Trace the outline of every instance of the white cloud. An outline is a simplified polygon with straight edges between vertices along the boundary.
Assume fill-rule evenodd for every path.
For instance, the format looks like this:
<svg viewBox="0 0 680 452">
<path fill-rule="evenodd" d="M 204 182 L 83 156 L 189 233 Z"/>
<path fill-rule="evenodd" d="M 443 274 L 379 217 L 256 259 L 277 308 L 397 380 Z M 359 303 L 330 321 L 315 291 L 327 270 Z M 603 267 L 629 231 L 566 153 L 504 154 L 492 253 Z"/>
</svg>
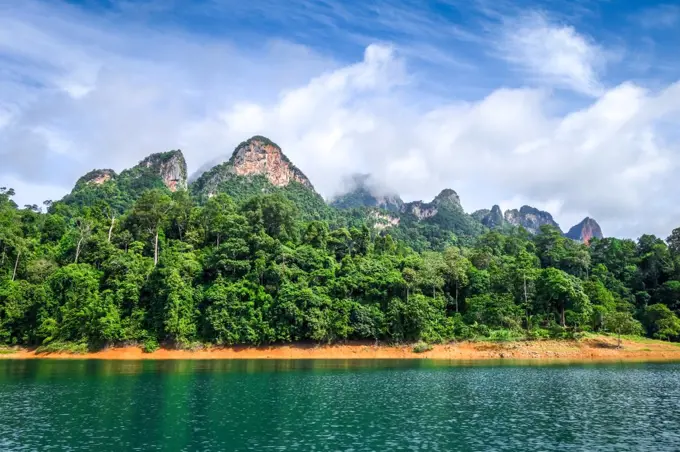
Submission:
<svg viewBox="0 0 680 452">
<path fill-rule="evenodd" d="M 604 91 L 599 77 L 608 57 L 606 52 L 590 39 L 576 31 L 572 26 L 553 23 L 544 15 L 535 12 L 516 19 L 508 20 L 498 41 L 498 45 L 503 57 L 509 61 L 523 68 L 530 79 L 568 89 L 592 96 L 599 96 Z"/>
<path fill-rule="evenodd" d="M 0 32 L 0 63 L 12 63 L 10 72 L 0 70 L 0 148 L 0 184 L 16 187 L 19 203 L 37 203 L 67 191 L 81 174 L 95 167 L 127 168 L 150 153 L 179 148 L 185 150 L 191 172 L 210 160 L 228 158 L 236 144 L 257 133 L 275 140 L 325 197 L 332 196 L 350 172 L 372 173 L 377 183 L 396 189 L 407 200 L 430 199 L 447 186 L 458 191 L 468 211 L 499 204 L 508 209 L 524 203 L 549 208 L 565 230 L 588 214 L 601 222 L 605 233 L 634 237 L 646 231 L 664 235 L 680 224 L 680 207 L 673 202 L 680 194 L 675 178 L 680 160 L 680 143 L 675 126 L 680 118 L 680 82 L 656 92 L 631 82 L 608 88 L 599 80 L 599 47 L 567 26 L 556 26 L 540 15 L 522 22 L 508 48 L 517 51 L 510 59 L 535 75 L 536 88 L 499 88 L 474 101 L 443 99 L 425 104 L 419 102 L 427 85 L 410 58 L 389 45 L 370 45 L 356 62 L 342 64 L 297 45 L 279 41 L 241 51 L 222 41 L 185 34 L 169 34 L 131 27 L 123 30 L 93 17 L 42 7 L 0 17 L 0 29 L 7 24 L 18 34 L 11 40 Z M 562 94 L 551 89 L 555 85 L 591 95 L 591 103 L 564 113 Z"/>
</svg>

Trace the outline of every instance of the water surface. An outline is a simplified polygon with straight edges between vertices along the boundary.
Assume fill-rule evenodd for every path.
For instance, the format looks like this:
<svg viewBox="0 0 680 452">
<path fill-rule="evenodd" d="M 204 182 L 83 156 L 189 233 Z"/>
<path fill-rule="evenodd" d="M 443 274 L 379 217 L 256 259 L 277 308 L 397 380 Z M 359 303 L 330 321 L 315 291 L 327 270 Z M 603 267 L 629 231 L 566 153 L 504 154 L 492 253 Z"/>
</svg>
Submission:
<svg viewBox="0 0 680 452">
<path fill-rule="evenodd" d="M 680 364 L 620 364 L 528 366 L 450 363 L 414 360 L 358 361 L 118 361 L 0 360 L 0 450 L 118 451 L 129 450 L 185 451 L 252 450 L 301 451 L 314 450 L 427 450 L 431 451 L 622 450 L 680 450 Z"/>
</svg>

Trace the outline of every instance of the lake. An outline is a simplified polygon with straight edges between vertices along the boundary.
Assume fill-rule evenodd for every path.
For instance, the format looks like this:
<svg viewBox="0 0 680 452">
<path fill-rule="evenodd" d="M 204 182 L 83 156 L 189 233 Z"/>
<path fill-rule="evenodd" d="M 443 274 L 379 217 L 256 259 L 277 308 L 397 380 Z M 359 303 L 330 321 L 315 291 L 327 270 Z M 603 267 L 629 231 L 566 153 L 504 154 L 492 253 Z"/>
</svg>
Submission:
<svg viewBox="0 0 680 452">
<path fill-rule="evenodd" d="M 350 361 L 297 360 L 267 361 L 198 361 L 0 360 L 0 450 L 118 451 L 139 450 L 185 451 L 258 450 L 294 451 L 325 450 L 361 451 L 386 450 L 470 451 L 475 450 L 521 451 L 531 450 L 680 451 L 680 364 L 608 364 L 562 365 L 464 364 L 420 360 Z"/>
</svg>

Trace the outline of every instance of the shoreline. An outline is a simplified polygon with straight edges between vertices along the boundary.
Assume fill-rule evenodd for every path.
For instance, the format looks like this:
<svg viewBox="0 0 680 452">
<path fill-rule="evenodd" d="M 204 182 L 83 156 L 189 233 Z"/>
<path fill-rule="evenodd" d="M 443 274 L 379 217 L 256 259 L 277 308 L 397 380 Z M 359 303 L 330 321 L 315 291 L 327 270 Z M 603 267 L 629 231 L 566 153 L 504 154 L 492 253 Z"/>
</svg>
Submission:
<svg viewBox="0 0 680 452">
<path fill-rule="evenodd" d="M 263 346 L 212 347 L 193 351 L 162 348 L 152 353 L 145 353 L 138 346 L 112 347 L 84 354 L 58 353 L 37 353 L 32 349 L 20 348 L 0 354 L 0 359 L 18 360 L 35 359 L 89 359 L 112 360 L 185 360 L 284 359 L 424 359 L 466 361 L 516 360 L 557 362 L 562 361 L 584 362 L 611 361 L 680 361 L 680 344 L 647 339 L 622 339 L 622 348 L 617 348 L 617 339 L 606 336 L 598 336 L 580 340 L 543 340 L 500 342 L 462 342 L 434 345 L 432 350 L 421 353 L 414 353 L 413 344 L 391 345 L 376 345 L 372 343 L 352 343 L 328 345 L 304 344 L 294 344 Z"/>
</svg>

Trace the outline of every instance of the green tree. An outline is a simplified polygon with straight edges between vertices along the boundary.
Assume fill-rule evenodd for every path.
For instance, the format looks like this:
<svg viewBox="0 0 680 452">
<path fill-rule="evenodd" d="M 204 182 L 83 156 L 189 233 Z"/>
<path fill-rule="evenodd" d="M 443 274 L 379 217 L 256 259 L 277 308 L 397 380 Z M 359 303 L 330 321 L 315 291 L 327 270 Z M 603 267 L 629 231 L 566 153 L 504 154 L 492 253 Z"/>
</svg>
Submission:
<svg viewBox="0 0 680 452">
<path fill-rule="evenodd" d="M 138 200 L 133 207 L 129 220 L 142 231 L 147 233 L 152 238 L 152 242 L 154 261 L 154 265 L 158 265 L 159 253 L 159 236 L 173 206 L 171 198 L 163 191 L 158 189 L 145 192 Z"/>
<path fill-rule="evenodd" d="M 637 335 L 642 333 L 642 326 L 640 322 L 634 319 L 629 312 L 613 312 L 608 314 L 605 318 L 604 326 L 609 331 L 616 332 L 618 339 L 617 347 L 621 349 L 621 334 L 630 334 Z"/>
</svg>

